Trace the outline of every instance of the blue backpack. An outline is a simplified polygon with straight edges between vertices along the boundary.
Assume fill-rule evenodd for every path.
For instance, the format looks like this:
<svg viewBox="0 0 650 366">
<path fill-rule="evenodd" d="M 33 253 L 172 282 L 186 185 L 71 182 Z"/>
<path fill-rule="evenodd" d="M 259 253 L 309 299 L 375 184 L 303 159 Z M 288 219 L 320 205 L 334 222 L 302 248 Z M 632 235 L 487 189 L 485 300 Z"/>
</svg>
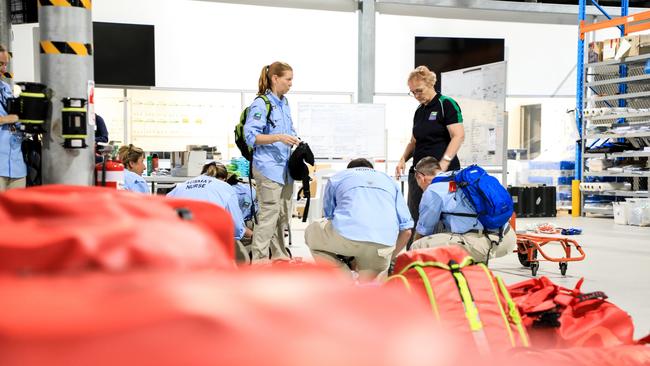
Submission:
<svg viewBox="0 0 650 366">
<path fill-rule="evenodd" d="M 486 230 L 499 230 L 508 222 L 512 215 L 513 211 L 513 203 L 512 198 L 506 189 L 501 185 L 497 179 L 491 176 L 482 168 L 477 165 L 472 165 L 447 176 L 436 177 L 431 183 L 455 181 L 457 185 L 463 192 L 475 209 L 478 215 L 442 212 L 445 214 L 476 217 Z"/>
</svg>

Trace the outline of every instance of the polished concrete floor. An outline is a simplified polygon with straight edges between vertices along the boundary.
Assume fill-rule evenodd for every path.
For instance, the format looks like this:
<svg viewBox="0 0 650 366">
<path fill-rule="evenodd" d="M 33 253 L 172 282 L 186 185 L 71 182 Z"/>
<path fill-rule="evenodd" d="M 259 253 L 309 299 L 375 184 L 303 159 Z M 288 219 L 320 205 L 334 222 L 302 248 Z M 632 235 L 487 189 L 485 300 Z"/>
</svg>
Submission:
<svg viewBox="0 0 650 366">
<path fill-rule="evenodd" d="M 572 236 L 583 248 L 586 254 L 585 261 L 569 263 L 566 276 L 562 276 L 557 263 L 542 262 L 537 276 L 547 276 L 553 281 L 566 287 L 573 287 L 582 276 L 586 279 L 582 288 L 584 292 L 603 291 L 609 296 L 609 300 L 631 314 L 636 327 L 635 337 L 639 338 L 650 333 L 650 227 L 639 227 L 615 225 L 611 218 L 591 218 L 562 216 L 554 218 L 517 219 L 517 231 L 538 223 L 550 222 L 559 227 L 577 227 L 583 229 L 582 235 Z M 490 268 L 509 284 L 531 278 L 531 271 L 520 264 L 515 254 L 490 261 Z M 297 257 L 312 258 L 304 243 L 304 229 L 306 225 L 294 219 L 292 223 L 292 251 Z M 561 256 L 562 252 L 558 251 L 559 247 L 547 247 L 547 254 Z"/>
</svg>

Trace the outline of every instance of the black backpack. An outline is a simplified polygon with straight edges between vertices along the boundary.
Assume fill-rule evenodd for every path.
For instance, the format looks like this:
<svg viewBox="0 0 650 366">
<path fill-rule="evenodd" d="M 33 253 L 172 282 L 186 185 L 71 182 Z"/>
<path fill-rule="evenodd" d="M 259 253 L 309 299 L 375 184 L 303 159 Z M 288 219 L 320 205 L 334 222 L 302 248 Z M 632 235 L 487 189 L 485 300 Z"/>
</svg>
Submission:
<svg viewBox="0 0 650 366">
<path fill-rule="evenodd" d="M 301 194 L 306 199 L 306 203 L 303 215 L 302 221 L 306 223 L 308 212 L 309 212 L 311 192 L 310 191 L 310 183 L 311 179 L 309 175 L 309 169 L 306 164 L 314 166 L 315 162 L 315 158 L 308 144 L 304 142 L 300 142 L 289 158 L 288 165 L 290 176 L 295 180 L 302 181 L 302 187 L 297 194 L 297 198 L 299 201 Z"/>
<path fill-rule="evenodd" d="M 244 125 L 246 122 L 250 106 L 242 111 L 239 122 L 236 126 L 234 131 L 235 137 L 235 143 L 240 151 L 242 156 L 249 161 L 252 161 L 253 153 L 253 148 L 249 147 L 245 141 L 244 130 Z M 266 119 L 268 124 L 274 125 L 270 118 L 271 114 L 272 107 L 270 101 L 266 95 L 260 95 L 254 99 L 261 98 L 265 103 L 267 114 Z"/>
</svg>

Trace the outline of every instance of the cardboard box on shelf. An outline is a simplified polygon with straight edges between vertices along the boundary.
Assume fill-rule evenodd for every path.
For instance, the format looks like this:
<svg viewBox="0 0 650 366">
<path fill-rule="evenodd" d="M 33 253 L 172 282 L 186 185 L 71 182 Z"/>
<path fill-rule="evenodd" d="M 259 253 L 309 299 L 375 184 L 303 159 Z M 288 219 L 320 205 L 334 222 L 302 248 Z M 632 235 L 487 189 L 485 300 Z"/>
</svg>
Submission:
<svg viewBox="0 0 650 366">
<path fill-rule="evenodd" d="M 650 35 L 629 35 L 624 38 L 630 43 L 630 49 L 627 53 L 627 57 L 633 56 L 637 56 L 650 53 Z"/>
<path fill-rule="evenodd" d="M 597 41 L 595 42 L 591 42 L 589 45 L 588 58 L 588 62 L 591 63 L 599 62 L 603 60 L 603 42 L 601 41 Z"/>
<path fill-rule="evenodd" d="M 611 39 L 603 41 L 603 45 L 602 58 L 603 61 L 613 59 L 615 59 L 618 48 L 620 43 L 620 39 L 616 38 L 618 39 Z"/>
</svg>

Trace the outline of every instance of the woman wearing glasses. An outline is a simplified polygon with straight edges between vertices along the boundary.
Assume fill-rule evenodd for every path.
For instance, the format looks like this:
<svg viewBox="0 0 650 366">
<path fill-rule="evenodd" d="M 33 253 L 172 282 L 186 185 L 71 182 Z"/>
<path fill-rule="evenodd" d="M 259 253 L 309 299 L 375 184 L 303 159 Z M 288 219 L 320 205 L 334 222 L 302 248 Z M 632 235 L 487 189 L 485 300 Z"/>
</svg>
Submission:
<svg viewBox="0 0 650 366">
<path fill-rule="evenodd" d="M 464 140 L 463 120 L 460 108 L 456 101 L 451 98 L 437 93 L 434 88 L 436 81 L 436 74 L 432 72 L 425 66 L 419 66 L 410 73 L 408 80 L 409 93 L 420 103 L 414 114 L 412 136 L 403 153 L 396 167 L 395 174 L 398 179 L 404 173 L 406 161 L 413 157 L 413 164 L 409 170 L 408 183 L 408 207 L 415 222 L 417 223 L 419 206 L 422 195 L 422 191 L 417 183 L 414 168 L 420 159 L 431 155 L 440 161 L 442 171 L 460 170 L 460 163 L 456 155 Z"/>
</svg>

